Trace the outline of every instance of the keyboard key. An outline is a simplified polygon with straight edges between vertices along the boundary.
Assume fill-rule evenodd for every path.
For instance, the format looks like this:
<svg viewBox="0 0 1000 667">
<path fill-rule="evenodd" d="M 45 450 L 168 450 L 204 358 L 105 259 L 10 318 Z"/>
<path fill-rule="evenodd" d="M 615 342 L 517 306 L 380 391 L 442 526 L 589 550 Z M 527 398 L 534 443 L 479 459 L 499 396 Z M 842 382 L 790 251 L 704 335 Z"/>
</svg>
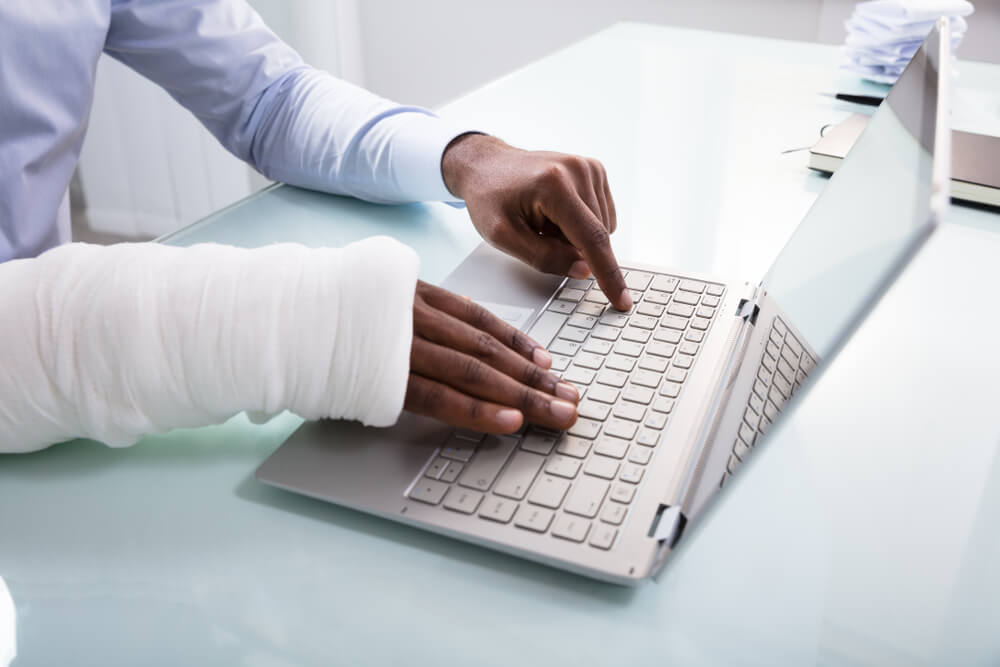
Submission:
<svg viewBox="0 0 1000 667">
<path fill-rule="evenodd" d="M 614 407 L 613 413 L 617 417 L 637 422 L 641 422 L 645 416 L 646 408 L 637 403 L 623 402 Z"/>
<path fill-rule="evenodd" d="M 696 330 L 689 330 L 684 336 L 685 340 L 699 343 L 703 341 L 704 337 L 704 332 Z"/>
<path fill-rule="evenodd" d="M 664 305 L 668 303 L 670 298 L 667 293 L 656 290 L 648 290 L 644 296 L 644 301 L 646 302 Z"/>
<path fill-rule="evenodd" d="M 676 382 L 681 383 L 686 379 L 687 371 L 680 368 L 671 368 L 669 372 L 666 375 L 666 379 L 672 382 Z"/>
<path fill-rule="evenodd" d="M 671 303 L 667 309 L 667 314 L 689 319 L 694 314 L 695 310 L 693 306 L 686 305 L 678 303 Z"/>
<path fill-rule="evenodd" d="M 518 439 L 511 437 L 489 435 L 480 446 L 474 459 L 467 465 L 458 481 L 459 485 L 483 491 L 487 491 L 496 478 L 500 470 L 516 447 Z M 473 512 L 474 508 L 467 513 Z"/>
<path fill-rule="evenodd" d="M 779 374 L 775 374 L 772 385 L 778 389 L 786 400 L 791 396 L 791 384 Z"/>
<path fill-rule="evenodd" d="M 715 313 L 715 309 L 710 307 L 702 306 L 697 308 L 696 312 L 697 316 L 702 318 L 711 319 Z"/>
<path fill-rule="evenodd" d="M 639 368 L 659 373 L 665 372 L 669 362 L 664 358 L 656 356 L 646 355 L 639 361 Z"/>
<path fill-rule="evenodd" d="M 599 319 L 600 323 L 602 324 L 619 328 L 624 327 L 629 321 L 629 317 L 627 314 L 615 311 L 606 311 Z"/>
<path fill-rule="evenodd" d="M 639 432 L 636 442 L 647 447 L 655 447 L 660 438 L 660 434 L 658 431 L 646 428 L 642 428 Z"/>
<path fill-rule="evenodd" d="M 575 436 L 563 435 L 558 442 L 556 451 L 561 454 L 578 458 L 583 458 L 587 456 L 591 447 L 591 441 L 586 439 Z"/>
<path fill-rule="evenodd" d="M 651 280 L 650 287 L 651 288 L 658 291 L 670 293 L 674 292 L 678 284 L 678 279 L 670 276 L 658 275 Z"/>
<path fill-rule="evenodd" d="M 652 405 L 652 409 L 659 412 L 668 413 L 672 411 L 675 401 L 672 399 L 660 396 L 656 398 Z"/>
<path fill-rule="evenodd" d="M 574 365 L 569 368 L 563 375 L 564 380 L 573 384 L 582 385 L 589 385 L 594 379 L 596 374 L 595 371 L 587 369 Z"/>
<path fill-rule="evenodd" d="M 653 390 L 648 388 L 630 384 L 624 391 L 622 395 L 624 400 L 647 405 L 653 400 L 655 394 Z"/>
<path fill-rule="evenodd" d="M 452 435 L 446 442 L 442 448 L 440 455 L 446 458 L 466 462 L 470 460 L 478 443 L 461 438 L 456 435 Z"/>
<path fill-rule="evenodd" d="M 756 438 L 756 431 L 744 422 L 741 422 L 738 434 L 740 439 L 749 446 L 753 445 Z"/>
<path fill-rule="evenodd" d="M 673 361 L 673 366 L 684 369 L 689 369 L 693 364 L 694 359 L 692 356 L 683 354 L 677 354 Z"/>
<path fill-rule="evenodd" d="M 608 416 L 611 410 L 611 406 L 606 404 L 590 400 L 584 400 L 578 406 L 577 411 L 579 416 L 600 421 L 604 421 Z"/>
<path fill-rule="evenodd" d="M 613 404 L 617 401 L 620 391 L 617 389 L 604 385 L 597 384 L 590 388 L 588 395 L 587 395 L 589 399 L 602 402 L 604 403 Z"/>
<path fill-rule="evenodd" d="M 549 345 L 549 351 L 553 353 L 574 357 L 580 348 L 580 343 L 562 338 L 558 338 Z"/>
<path fill-rule="evenodd" d="M 593 547 L 604 550 L 609 550 L 613 544 L 617 536 L 617 528 L 610 526 L 599 525 L 592 531 L 589 543 Z"/>
<path fill-rule="evenodd" d="M 518 527 L 541 533 L 545 532 L 551 523 L 555 513 L 550 510 L 534 507 L 524 507 L 518 512 L 514 524 Z"/>
<path fill-rule="evenodd" d="M 587 292 L 585 298 L 587 301 L 605 305 L 609 304 L 609 300 L 607 298 L 599 288 L 593 288 Z"/>
<path fill-rule="evenodd" d="M 681 343 L 678 347 L 678 351 L 683 354 L 688 355 L 692 357 L 698 353 L 699 345 L 690 341 L 686 341 Z"/>
<path fill-rule="evenodd" d="M 790 334 L 785 337 L 785 345 L 789 347 L 794 354 L 796 360 L 802 355 L 803 349 L 801 345 L 793 335 Z"/>
<path fill-rule="evenodd" d="M 582 301 L 576 308 L 576 313 L 595 317 L 599 317 L 604 312 L 605 307 L 600 304 L 588 301 Z"/>
<path fill-rule="evenodd" d="M 764 408 L 764 400 L 752 392 L 750 395 L 748 403 L 751 410 L 758 415 L 761 413 Z"/>
<path fill-rule="evenodd" d="M 637 385 L 648 387 L 654 389 L 659 385 L 661 378 L 661 374 L 650 371 L 641 369 L 634 372 L 631 377 L 632 382 Z"/>
<path fill-rule="evenodd" d="M 614 525 L 620 525 L 623 521 L 626 515 L 627 511 L 626 505 L 615 503 L 608 503 L 601 513 L 600 521 Z"/>
<path fill-rule="evenodd" d="M 738 466 L 740 461 L 733 453 L 728 460 L 727 466 L 727 470 L 730 474 L 733 473 Z"/>
<path fill-rule="evenodd" d="M 652 274 L 634 270 L 631 270 L 625 273 L 625 283 L 628 288 L 643 291 L 647 289 L 653 277 Z"/>
<path fill-rule="evenodd" d="M 576 422 L 568 431 L 569 434 L 590 439 L 596 438 L 601 429 L 601 423 L 583 418 L 578 418 Z"/>
<path fill-rule="evenodd" d="M 672 304 L 693 306 L 699 303 L 700 297 L 696 294 L 682 291 L 675 294 L 672 300 Z"/>
<path fill-rule="evenodd" d="M 587 520 L 569 515 L 563 514 L 558 517 L 552 530 L 552 535 L 564 539 L 574 542 L 583 542 L 589 532 L 591 524 Z"/>
<path fill-rule="evenodd" d="M 570 487 L 570 482 L 550 475 L 542 475 L 535 484 L 528 499 L 530 503 L 554 509 L 560 506 L 566 494 Z"/>
<path fill-rule="evenodd" d="M 571 491 L 564 510 L 569 513 L 590 518 L 595 517 L 611 485 L 607 482 L 594 477 L 582 476 L 576 483 Z"/>
<path fill-rule="evenodd" d="M 563 300 L 574 302 L 579 302 L 583 297 L 585 293 L 583 290 L 566 287 L 562 289 L 559 293 L 557 298 Z"/>
<path fill-rule="evenodd" d="M 658 430 L 662 430 L 666 424 L 668 418 L 666 414 L 658 412 L 651 412 L 644 422 L 646 427 Z"/>
<path fill-rule="evenodd" d="M 575 279 L 571 278 L 566 281 L 564 286 L 585 291 L 589 289 L 594 283 L 593 279 L 589 278 L 581 279 Z"/>
<path fill-rule="evenodd" d="M 556 371 L 564 371 L 570 364 L 572 358 L 563 355 L 553 354 L 552 357 L 552 365 L 551 370 Z"/>
<path fill-rule="evenodd" d="M 647 345 L 646 350 L 648 354 L 666 358 L 672 357 L 676 349 L 676 346 L 668 343 L 657 341 L 653 341 Z M 661 329 L 660 331 L 666 331 Z"/>
<path fill-rule="evenodd" d="M 700 293 L 704 291 L 706 287 L 705 283 L 693 280 L 682 280 L 679 286 L 681 290 L 687 290 L 685 291 Z"/>
<path fill-rule="evenodd" d="M 658 318 L 664 313 L 664 306 L 662 305 L 647 302 L 640 305 L 635 311 L 639 314 Z"/>
<path fill-rule="evenodd" d="M 625 372 L 630 372 L 635 367 L 635 359 L 617 354 L 609 355 L 606 367 L 609 368 Z"/>
<path fill-rule="evenodd" d="M 597 382 L 608 385 L 620 388 L 624 386 L 628 379 L 628 374 L 623 372 L 608 369 L 604 369 L 597 375 Z"/>
<path fill-rule="evenodd" d="M 643 346 L 635 342 L 621 341 L 615 344 L 614 349 L 616 353 L 633 357 L 637 357 L 643 352 Z"/>
<path fill-rule="evenodd" d="M 721 296 L 724 292 L 723 286 L 714 284 L 708 284 L 706 290 L 709 295 L 716 296 Z"/>
<path fill-rule="evenodd" d="M 444 496 L 449 486 L 439 481 L 429 479 L 425 477 L 420 480 L 411 490 L 409 494 L 410 499 L 433 505 L 437 505 Z"/>
<path fill-rule="evenodd" d="M 634 485 L 628 484 L 623 484 L 619 483 L 614 485 L 609 496 L 610 500 L 620 503 L 627 504 L 631 502 L 635 494 L 636 488 Z"/>
<path fill-rule="evenodd" d="M 796 371 L 787 361 L 784 357 L 778 360 L 777 370 L 784 378 L 787 382 L 794 382 L 796 378 L 795 375 Z"/>
<path fill-rule="evenodd" d="M 644 471 L 643 467 L 628 462 L 622 469 L 619 479 L 630 484 L 637 484 L 641 481 Z"/>
<path fill-rule="evenodd" d="M 787 328 L 783 321 L 779 318 L 775 317 L 772 323 L 772 327 L 777 331 L 783 336 L 787 333 Z"/>
<path fill-rule="evenodd" d="M 648 330 L 630 326 L 626 326 L 622 331 L 622 335 L 621 336 L 623 340 L 644 344 L 649 340 L 651 332 Z"/>
<path fill-rule="evenodd" d="M 605 429 L 605 434 L 610 435 L 628 440 L 635 436 L 637 427 L 636 423 L 612 417 L 606 422 Z"/>
<path fill-rule="evenodd" d="M 439 479 L 443 482 L 450 484 L 456 481 L 464 467 L 464 465 L 456 461 L 451 461 L 443 471 Z"/>
<path fill-rule="evenodd" d="M 586 339 L 589 334 L 589 331 L 575 326 L 570 326 L 566 325 L 562 329 L 558 334 L 558 338 L 564 339 L 575 342 L 581 343 Z"/>
<path fill-rule="evenodd" d="M 659 323 L 657 318 L 652 317 L 645 315 L 633 315 L 629 321 L 630 325 L 643 329 L 651 330 L 655 330 Z"/>
<path fill-rule="evenodd" d="M 783 344 L 783 336 L 776 329 L 772 328 L 769 334 L 769 341 L 779 347 Z"/>
<path fill-rule="evenodd" d="M 683 331 L 688 326 L 688 319 L 672 315 L 664 315 L 660 321 L 662 327 Z"/>
<path fill-rule="evenodd" d="M 477 443 L 481 442 L 487 434 L 469 429 L 460 428 L 456 428 L 453 433 L 453 435 L 459 438 Z"/>
<path fill-rule="evenodd" d="M 695 329 L 705 331 L 709 326 L 710 320 L 706 318 L 696 316 L 691 323 L 691 327 Z"/>
<path fill-rule="evenodd" d="M 744 412 L 743 421 L 747 424 L 752 428 L 755 429 L 759 420 L 759 415 L 753 411 L 751 407 L 748 406 Z"/>
<path fill-rule="evenodd" d="M 607 355 L 612 349 L 613 345 L 610 341 L 597 339 L 592 337 L 583 345 L 583 350 L 594 354 Z"/>
<path fill-rule="evenodd" d="M 550 454 L 559 436 L 557 434 L 553 434 L 535 429 L 532 429 L 521 443 L 521 449 L 546 456 Z"/>
<path fill-rule="evenodd" d="M 587 461 L 584 470 L 585 474 L 606 479 L 614 479 L 617 474 L 619 468 L 619 464 L 617 460 L 607 457 L 596 455 L 591 456 Z M 586 478 L 585 476 L 581 481 Z"/>
<path fill-rule="evenodd" d="M 556 455 L 550 459 L 545 469 L 546 473 L 560 477 L 571 479 L 577 475 L 581 466 L 581 461 L 566 456 Z"/>
<path fill-rule="evenodd" d="M 652 456 L 653 450 L 645 446 L 633 445 L 628 453 L 628 461 L 641 465 L 646 465 L 650 460 Z"/>
<path fill-rule="evenodd" d="M 611 341 L 616 341 L 621 332 L 620 329 L 606 325 L 600 324 L 595 326 L 591 334 L 593 338 L 596 338 Z"/>
<path fill-rule="evenodd" d="M 764 405 L 763 410 L 763 414 L 767 416 L 767 418 L 773 421 L 777 419 L 778 409 L 772 401 L 768 400 Z"/>
<path fill-rule="evenodd" d="M 556 299 L 551 302 L 548 308 L 548 310 L 567 315 L 572 313 L 575 310 L 576 306 L 575 302 Z"/>
<path fill-rule="evenodd" d="M 811 373 L 816 363 L 809 354 L 806 353 L 802 355 L 800 363 L 803 371 L 807 374 Z"/>
<path fill-rule="evenodd" d="M 518 506 L 515 502 L 491 496 L 483 503 L 478 515 L 482 518 L 501 523 L 508 523 L 513 516 Z"/>
<path fill-rule="evenodd" d="M 718 306 L 720 302 L 719 297 L 706 295 L 701 300 L 702 304 L 713 308 Z"/>
<path fill-rule="evenodd" d="M 669 381 L 664 381 L 659 391 L 660 395 L 675 399 L 680 393 L 681 385 L 675 382 Z"/>
<path fill-rule="evenodd" d="M 598 439 L 595 444 L 595 453 L 617 459 L 623 459 L 628 449 L 629 442 L 618 438 L 605 435 Z"/>
<path fill-rule="evenodd" d="M 467 514 L 471 514 L 475 512 L 485 495 L 478 491 L 456 487 L 452 487 L 447 495 L 443 506 L 447 509 Z"/>
<path fill-rule="evenodd" d="M 604 357 L 593 353 L 581 352 L 576 355 L 574 361 L 575 365 L 586 368 L 593 369 L 599 369 L 604 362 Z"/>
<path fill-rule="evenodd" d="M 431 464 L 425 471 L 425 476 L 432 479 L 439 479 L 441 474 L 450 462 L 446 459 L 440 457 L 436 457 Z"/>
<path fill-rule="evenodd" d="M 507 467 L 503 472 L 494 490 L 496 495 L 519 500 L 524 498 L 529 488 L 545 461 L 545 457 L 525 451 L 518 451 L 514 455 Z"/>
<path fill-rule="evenodd" d="M 733 453 L 742 461 L 746 461 L 747 458 L 750 451 L 750 447 L 740 439 L 738 437 L 734 443 Z"/>
<path fill-rule="evenodd" d="M 668 344 L 675 344 L 680 342 L 682 336 L 681 332 L 675 329 L 660 327 L 653 335 L 653 337 L 656 341 Z M 660 355 L 663 356 L 671 356 L 669 355 Z"/>
<path fill-rule="evenodd" d="M 584 314 L 577 312 L 570 316 L 567 323 L 572 326 L 579 327 L 585 329 L 591 329 L 598 323 L 598 318 L 591 315 Z"/>
</svg>

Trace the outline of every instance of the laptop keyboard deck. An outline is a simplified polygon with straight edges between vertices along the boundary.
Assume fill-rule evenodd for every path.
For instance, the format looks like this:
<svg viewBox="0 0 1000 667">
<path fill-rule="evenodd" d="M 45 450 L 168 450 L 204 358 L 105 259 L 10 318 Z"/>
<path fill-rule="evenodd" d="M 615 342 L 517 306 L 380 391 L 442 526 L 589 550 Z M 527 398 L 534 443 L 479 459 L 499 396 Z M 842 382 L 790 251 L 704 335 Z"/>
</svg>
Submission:
<svg viewBox="0 0 1000 667">
<path fill-rule="evenodd" d="M 433 454 L 406 493 L 410 499 L 489 521 L 496 522 L 605 550 L 612 548 L 668 423 L 673 406 L 689 376 L 724 293 L 723 285 L 634 270 L 624 274 L 635 304 L 629 313 L 614 311 L 592 279 L 568 280 L 549 305 L 540 337 L 537 324 L 531 331 L 553 355 L 553 372 L 575 385 L 581 392 L 577 423 L 565 433 L 529 426 L 512 436 L 491 435 L 456 429 Z"/>
</svg>

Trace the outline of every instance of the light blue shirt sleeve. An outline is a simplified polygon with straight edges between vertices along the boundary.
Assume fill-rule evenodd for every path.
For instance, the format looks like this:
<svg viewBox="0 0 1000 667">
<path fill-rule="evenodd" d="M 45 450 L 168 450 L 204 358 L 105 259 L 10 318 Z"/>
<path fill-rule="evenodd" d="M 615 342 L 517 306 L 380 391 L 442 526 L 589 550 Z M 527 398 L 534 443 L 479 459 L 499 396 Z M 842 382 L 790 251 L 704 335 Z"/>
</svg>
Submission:
<svg viewBox="0 0 1000 667">
<path fill-rule="evenodd" d="M 176 100 L 192 112 L 226 148 L 270 178 L 303 187 L 385 203 L 416 201 L 454 201 L 441 176 L 441 158 L 449 142 L 470 129 L 450 125 L 423 108 L 398 105 L 305 64 L 297 53 L 268 29 L 261 19 L 243 0 L 128 0 L 113 3 L 104 51 L 165 88 Z"/>
</svg>

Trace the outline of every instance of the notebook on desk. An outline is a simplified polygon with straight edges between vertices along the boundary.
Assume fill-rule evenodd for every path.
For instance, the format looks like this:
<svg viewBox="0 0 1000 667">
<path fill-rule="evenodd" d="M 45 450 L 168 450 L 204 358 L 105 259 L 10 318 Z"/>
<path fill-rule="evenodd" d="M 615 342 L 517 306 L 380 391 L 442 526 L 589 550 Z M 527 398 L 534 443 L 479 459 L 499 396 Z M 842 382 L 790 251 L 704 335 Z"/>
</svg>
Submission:
<svg viewBox="0 0 1000 667">
<path fill-rule="evenodd" d="M 1000 207 L 1000 137 L 957 131 L 952 132 L 952 196 L 960 200 Z M 815 170 L 827 173 L 834 173 L 867 124 L 869 116 L 861 114 L 853 114 L 842 122 L 829 128 L 818 142 L 811 148 L 808 166 Z"/>
</svg>

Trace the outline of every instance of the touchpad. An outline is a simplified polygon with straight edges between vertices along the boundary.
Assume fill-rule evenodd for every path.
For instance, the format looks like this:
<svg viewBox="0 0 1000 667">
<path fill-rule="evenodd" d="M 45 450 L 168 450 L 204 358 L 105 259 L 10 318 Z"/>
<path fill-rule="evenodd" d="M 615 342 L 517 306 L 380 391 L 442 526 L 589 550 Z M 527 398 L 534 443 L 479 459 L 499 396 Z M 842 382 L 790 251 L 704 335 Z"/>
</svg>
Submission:
<svg viewBox="0 0 1000 667">
<path fill-rule="evenodd" d="M 542 273 L 483 242 L 442 282 L 442 287 L 476 301 L 501 318 L 523 331 L 536 312 L 543 307 L 565 278 Z"/>
</svg>

